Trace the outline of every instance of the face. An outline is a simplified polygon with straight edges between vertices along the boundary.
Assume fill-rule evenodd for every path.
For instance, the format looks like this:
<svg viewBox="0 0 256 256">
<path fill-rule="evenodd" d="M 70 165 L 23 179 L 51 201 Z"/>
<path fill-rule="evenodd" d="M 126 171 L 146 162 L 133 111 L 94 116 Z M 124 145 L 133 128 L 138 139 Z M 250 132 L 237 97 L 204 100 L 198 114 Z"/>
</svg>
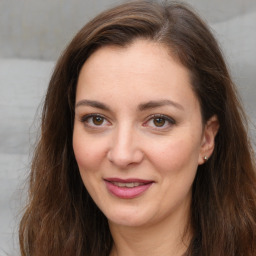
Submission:
<svg viewBox="0 0 256 256">
<path fill-rule="evenodd" d="M 139 40 L 127 47 L 121 48 L 113 46 L 106 46 L 94 52 L 85 63 L 80 73 L 77 86 L 75 116 L 73 139 L 73 148 L 83 182 L 94 201 L 106 216 L 110 222 L 117 225 L 134 226 L 151 225 L 176 218 L 183 219 L 188 213 L 191 200 L 191 187 L 199 164 L 203 163 L 204 154 L 209 153 L 209 143 L 211 136 L 207 125 L 203 126 L 198 100 L 191 87 L 188 70 L 172 58 L 164 47 L 159 44 L 143 40 Z"/>
</svg>

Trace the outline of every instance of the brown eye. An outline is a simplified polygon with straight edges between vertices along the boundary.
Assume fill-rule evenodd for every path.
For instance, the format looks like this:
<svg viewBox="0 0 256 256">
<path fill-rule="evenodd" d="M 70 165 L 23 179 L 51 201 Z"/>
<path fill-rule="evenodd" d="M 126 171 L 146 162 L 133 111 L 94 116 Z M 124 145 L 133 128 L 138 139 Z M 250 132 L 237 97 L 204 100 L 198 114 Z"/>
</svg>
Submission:
<svg viewBox="0 0 256 256">
<path fill-rule="evenodd" d="M 98 126 L 103 124 L 104 120 L 105 119 L 99 116 L 95 116 L 91 118 L 93 119 L 92 120 L 93 124 Z"/>
<path fill-rule="evenodd" d="M 155 118 L 154 117 L 153 122 L 156 127 L 161 127 L 165 125 L 166 121 L 164 118 Z"/>
<path fill-rule="evenodd" d="M 111 125 L 111 121 L 110 123 L 104 116 L 99 114 L 96 114 L 92 113 L 94 114 L 89 114 L 82 117 L 81 116 L 81 121 L 84 125 L 85 127 L 95 129 L 101 129 L 106 128 L 106 127 Z"/>
</svg>

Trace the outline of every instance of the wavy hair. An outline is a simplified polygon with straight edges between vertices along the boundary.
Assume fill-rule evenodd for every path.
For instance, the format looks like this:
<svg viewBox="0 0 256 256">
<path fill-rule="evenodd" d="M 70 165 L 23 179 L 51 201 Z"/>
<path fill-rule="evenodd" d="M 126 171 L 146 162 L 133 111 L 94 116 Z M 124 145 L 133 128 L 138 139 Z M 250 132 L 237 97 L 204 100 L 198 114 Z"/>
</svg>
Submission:
<svg viewBox="0 0 256 256">
<path fill-rule="evenodd" d="M 89 56 L 99 48 L 109 45 L 124 47 L 130 44 L 136 39 L 141 38 L 157 42 L 167 47 L 174 58 L 181 63 L 190 71 L 192 87 L 200 103 L 204 123 L 213 115 L 217 115 L 220 125 L 215 141 L 215 149 L 210 159 L 203 165 L 199 166 L 193 186 L 191 213 L 192 237 L 186 255 L 191 256 L 256 256 L 256 182 L 254 154 L 247 133 L 247 124 L 245 115 L 238 99 L 236 91 L 219 47 L 208 27 L 191 9 L 183 4 L 173 2 L 161 4 L 151 1 L 136 1 L 123 4 L 102 13 L 92 20 L 79 31 L 58 60 L 47 91 L 42 114 L 41 135 L 35 151 L 31 168 L 28 205 L 21 221 L 19 233 L 21 256 L 108 256 L 113 243 L 106 218 L 92 200 L 82 182 L 72 147 L 72 138 L 74 118 L 74 108 L 77 80 L 82 66 Z"/>
</svg>

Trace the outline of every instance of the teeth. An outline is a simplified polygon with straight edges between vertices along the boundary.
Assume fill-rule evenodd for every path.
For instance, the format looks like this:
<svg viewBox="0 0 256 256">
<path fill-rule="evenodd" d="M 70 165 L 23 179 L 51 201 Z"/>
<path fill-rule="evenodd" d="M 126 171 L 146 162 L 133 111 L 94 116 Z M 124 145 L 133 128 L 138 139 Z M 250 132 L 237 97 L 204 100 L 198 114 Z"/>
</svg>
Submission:
<svg viewBox="0 0 256 256">
<path fill-rule="evenodd" d="M 124 183 L 116 182 L 112 182 L 113 184 L 119 187 L 124 187 L 131 188 L 136 187 L 144 184 L 142 183 L 136 182 Z"/>
</svg>

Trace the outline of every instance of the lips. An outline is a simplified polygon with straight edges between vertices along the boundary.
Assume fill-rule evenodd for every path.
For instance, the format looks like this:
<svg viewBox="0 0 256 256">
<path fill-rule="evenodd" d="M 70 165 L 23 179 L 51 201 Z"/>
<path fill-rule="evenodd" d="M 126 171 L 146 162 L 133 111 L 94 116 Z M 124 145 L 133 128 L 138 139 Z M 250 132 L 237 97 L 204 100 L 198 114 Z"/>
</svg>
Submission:
<svg viewBox="0 0 256 256">
<path fill-rule="evenodd" d="M 129 182 L 125 183 L 119 182 L 113 182 L 111 183 L 119 187 L 124 187 L 131 188 L 139 186 L 145 185 L 144 183 L 134 182 Z"/>
<path fill-rule="evenodd" d="M 115 196 L 119 198 L 126 199 L 130 199 L 138 197 L 148 190 L 154 182 L 150 180 L 132 179 L 126 179 L 112 178 L 111 178 L 104 179 L 107 188 L 110 193 Z"/>
</svg>

